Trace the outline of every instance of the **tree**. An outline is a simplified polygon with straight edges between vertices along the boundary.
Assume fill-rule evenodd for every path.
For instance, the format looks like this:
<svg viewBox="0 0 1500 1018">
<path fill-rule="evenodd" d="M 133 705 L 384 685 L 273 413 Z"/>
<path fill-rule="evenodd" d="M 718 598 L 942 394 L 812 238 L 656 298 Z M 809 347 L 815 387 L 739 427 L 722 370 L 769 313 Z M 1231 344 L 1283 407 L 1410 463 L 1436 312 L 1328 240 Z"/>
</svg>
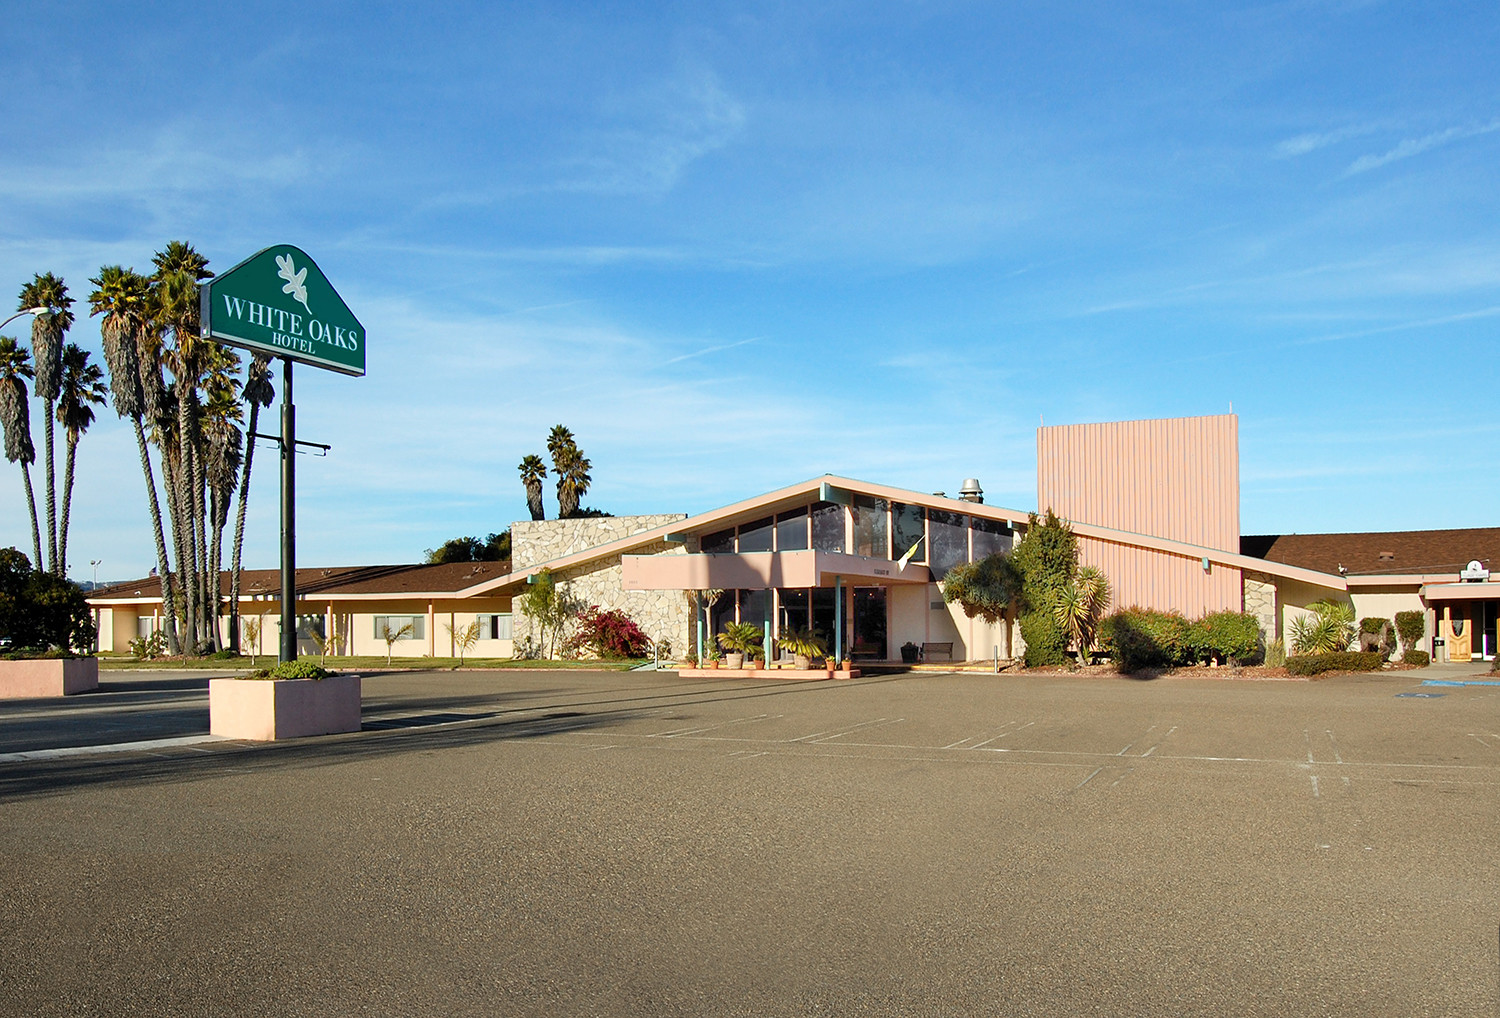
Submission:
<svg viewBox="0 0 1500 1018">
<path fill-rule="evenodd" d="M 1026 645 L 1025 660 L 1028 666 L 1065 663 L 1068 635 L 1056 621 L 1056 604 L 1072 584 L 1077 571 L 1079 553 L 1076 538 L 1067 522 L 1061 521 L 1049 507 L 1043 519 L 1034 513 L 1030 514 L 1026 531 L 1012 553 L 1012 558 L 1022 577 L 1019 626 Z"/>
<path fill-rule="evenodd" d="M 63 338 L 75 319 L 70 309 L 73 302 L 62 279 L 49 272 L 36 275 L 32 282 L 22 286 L 17 310 L 44 307 L 50 310 L 34 316 L 32 324 L 32 349 L 35 365 L 34 394 L 43 401 L 45 409 L 44 426 L 45 471 L 44 486 L 47 538 L 47 570 L 59 575 L 54 440 L 54 416 L 61 383 Z"/>
<path fill-rule="evenodd" d="M 523 457 L 518 469 L 527 494 L 527 503 L 533 521 L 545 520 L 545 512 L 542 498 L 543 482 L 547 473 L 546 466 L 540 457 L 533 454 L 529 454 Z"/>
<path fill-rule="evenodd" d="M 95 633 L 90 611 L 82 591 L 76 584 L 43 570 L 33 570 L 26 556 L 14 548 L 0 549 L 0 636 L 16 649 L 43 652 L 53 649 L 82 654 L 90 653 Z"/>
<path fill-rule="evenodd" d="M 591 464 L 578 446 L 570 430 L 560 424 L 552 428 L 546 445 L 553 462 L 553 472 L 557 479 L 557 495 L 559 506 L 559 519 L 577 518 L 581 498 L 586 492 L 591 482 L 590 472 Z"/>
<path fill-rule="evenodd" d="M 959 604 L 969 618 L 980 618 L 992 624 L 1005 621 L 1008 611 L 1020 599 L 1022 590 L 1022 574 L 1009 555 L 997 552 L 977 562 L 959 565 L 949 570 L 941 583 L 945 602 Z"/>
<path fill-rule="evenodd" d="M 377 635 L 384 641 L 387 647 L 387 666 L 390 667 L 392 659 L 394 643 L 411 636 L 415 629 L 410 621 L 392 631 L 388 621 L 382 621 L 380 631 Z"/>
<path fill-rule="evenodd" d="M 478 562 L 505 561 L 511 558 L 511 541 L 509 528 L 499 533 L 491 533 L 482 541 L 475 537 L 469 536 L 452 539 L 435 549 L 428 549 L 425 553 L 425 561 L 429 564 L 440 564 L 462 562 Z"/>
<path fill-rule="evenodd" d="M 549 658 L 557 649 L 562 626 L 577 613 L 578 605 L 565 588 L 558 587 L 550 571 L 543 569 L 532 577 L 524 595 L 512 601 L 514 606 L 537 626 L 539 637 L 539 653 L 544 658 Z M 551 637 L 550 652 L 548 641 Z"/>
<path fill-rule="evenodd" d="M 457 630 L 452 623 L 443 623 L 448 631 L 455 647 L 458 651 L 458 665 L 454 668 L 462 667 L 466 653 L 471 650 L 478 641 L 481 634 L 481 624 L 477 617 L 466 627 Z"/>
<path fill-rule="evenodd" d="M 1107 579 L 1101 571 L 1090 565 L 1078 570 L 1072 582 L 1058 594 L 1053 606 L 1053 618 L 1075 647 L 1078 665 L 1086 664 L 1090 652 L 1096 644 L 1101 620 L 1109 605 L 1111 596 Z"/>
<path fill-rule="evenodd" d="M 24 379 L 33 377 L 34 371 L 29 362 L 29 352 L 12 337 L 0 337 L 0 426 L 3 426 L 6 459 L 21 466 L 25 491 L 31 518 L 34 555 L 37 562 L 42 562 L 41 541 L 35 499 L 29 469 L 36 457 L 30 430 L 29 404 Z"/>
<path fill-rule="evenodd" d="M 270 359 L 266 354 L 256 353 L 249 364 L 242 393 L 244 401 L 249 407 L 249 421 L 246 434 L 231 558 L 230 623 L 230 649 L 238 655 L 239 651 L 238 624 L 242 553 L 249 490 L 259 412 L 274 401 L 275 393 L 271 380 Z"/>
<path fill-rule="evenodd" d="M 81 436 L 95 420 L 93 406 L 106 404 L 107 390 L 103 382 L 103 373 L 97 365 L 89 363 L 89 354 L 74 344 L 66 344 L 62 354 L 62 368 L 56 412 L 57 420 L 65 430 L 66 448 L 62 503 L 58 535 L 58 558 L 57 575 L 67 576 L 67 548 L 70 520 L 71 498 L 74 482 L 77 446 Z"/>
<path fill-rule="evenodd" d="M 96 286 L 89 298 L 92 316 L 102 314 L 101 333 L 112 401 L 118 416 L 132 422 L 146 486 L 157 559 L 157 570 L 162 586 L 168 648 L 173 655 L 180 653 L 176 619 L 176 589 L 166 549 L 160 504 L 144 425 L 148 414 L 153 423 L 159 418 L 165 395 L 159 368 L 154 363 L 156 345 L 148 317 L 149 282 L 137 272 L 114 265 L 101 268 L 100 275 L 90 281 Z"/>
</svg>

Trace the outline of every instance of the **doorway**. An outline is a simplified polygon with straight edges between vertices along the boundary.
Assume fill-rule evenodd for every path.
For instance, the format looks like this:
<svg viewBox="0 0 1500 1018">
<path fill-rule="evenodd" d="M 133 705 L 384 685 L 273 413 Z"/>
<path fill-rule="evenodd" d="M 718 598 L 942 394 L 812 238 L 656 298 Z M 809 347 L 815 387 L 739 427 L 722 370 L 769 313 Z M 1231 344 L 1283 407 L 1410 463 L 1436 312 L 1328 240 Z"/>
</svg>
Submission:
<svg viewBox="0 0 1500 1018">
<path fill-rule="evenodd" d="M 858 587 L 853 590 L 852 656 L 854 660 L 879 661 L 887 660 L 887 600 L 885 587 Z"/>
</svg>

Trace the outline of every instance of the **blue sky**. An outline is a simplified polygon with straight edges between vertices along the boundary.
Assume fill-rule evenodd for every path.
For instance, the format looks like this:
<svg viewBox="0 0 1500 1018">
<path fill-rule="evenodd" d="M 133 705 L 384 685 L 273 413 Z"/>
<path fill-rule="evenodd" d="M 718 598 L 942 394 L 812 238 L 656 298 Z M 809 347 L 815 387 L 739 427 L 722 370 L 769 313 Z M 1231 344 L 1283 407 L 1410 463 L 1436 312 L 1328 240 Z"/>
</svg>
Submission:
<svg viewBox="0 0 1500 1018">
<path fill-rule="evenodd" d="M 190 239 L 221 271 L 269 243 L 295 243 L 316 258 L 370 333 L 368 377 L 298 371 L 299 433 L 334 446 L 329 458 L 299 461 L 299 560 L 307 565 L 412 560 L 447 537 L 493 531 L 526 514 L 515 465 L 563 422 L 595 464 L 587 503 L 618 513 L 702 510 L 827 471 L 922 490 L 949 490 L 978 475 L 992 503 L 1033 508 L 1036 424 L 1238 412 L 1245 533 L 1495 526 L 1500 295 L 1500 15 L 1492 5 L 1363 3 L 861 4 L 548 4 L 337 7 L 310 5 L 9 5 L 0 96 L 0 282 L 13 293 L 38 270 L 62 273 L 80 299 L 102 263 L 146 266 L 168 239 Z M 75 577 L 140 575 L 152 561 L 132 434 L 108 412 L 84 439 L 70 558 Z M 275 453 L 263 448 L 253 489 L 248 564 L 276 564 Z M 30 545 L 18 469 L 0 463 L 0 544 Z M 82 320 L 71 338 L 97 351 L 97 321 Z"/>
</svg>

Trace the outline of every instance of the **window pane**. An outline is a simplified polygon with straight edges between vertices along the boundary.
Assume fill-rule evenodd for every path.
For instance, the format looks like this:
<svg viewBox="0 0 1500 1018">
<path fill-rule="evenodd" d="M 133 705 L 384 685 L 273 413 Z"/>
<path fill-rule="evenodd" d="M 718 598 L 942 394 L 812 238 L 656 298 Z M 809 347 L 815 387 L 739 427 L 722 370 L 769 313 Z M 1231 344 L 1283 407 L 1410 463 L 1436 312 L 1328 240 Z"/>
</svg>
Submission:
<svg viewBox="0 0 1500 1018">
<path fill-rule="evenodd" d="M 772 533 L 774 524 L 772 518 L 769 517 L 740 526 L 739 531 L 738 551 L 742 553 L 755 552 L 766 552 L 772 550 Z"/>
<path fill-rule="evenodd" d="M 792 512 L 782 514 L 777 517 L 776 532 L 777 551 L 804 550 L 808 548 L 808 513 L 806 508 Z"/>
<path fill-rule="evenodd" d="M 701 552 L 709 554 L 717 554 L 734 553 L 734 532 L 732 528 L 703 536 L 700 542 Z"/>
<path fill-rule="evenodd" d="M 890 558 L 888 522 L 888 504 L 885 500 L 856 494 L 853 502 L 854 554 L 870 557 L 886 559 Z"/>
<path fill-rule="evenodd" d="M 1009 553 L 1013 546 L 1013 533 L 1011 527 L 1003 522 L 974 518 L 972 522 L 973 530 L 973 559 L 979 561 L 997 552 Z"/>
<path fill-rule="evenodd" d="M 925 532 L 924 523 L 925 515 L 922 507 L 897 503 L 892 505 L 893 513 L 893 557 L 899 559 L 921 541 Z M 924 541 L 916 550 L 911 561 L 924 564 L 928 557 L 928 550 Z"/>
<path fill-rule="evenodd" d="M 771 591 L 765 589 L 740 591 L 740 622 L 755 625 L 765 631 L 770 617 Z"/>
<path fill-rule="evenodd" d="M 812 544 L 814 549 L 827 552 L 844 552 L 844 512 L 843 507 L 833 503 L 819 502 L 812 509 Z"/>
<path fill-rule="evenodd" d="M 968 562 L 968 516 L 937 510 L 929 510 L 930 566 L 934 579 L 940 581 L 952 567 Z"/>
<path fill-rule="evenodd" d="M 723 592 L 719 598 L 709 609 L 709 629 L 708 638 L 711 639 L 724 630 L 727 624 L 735 620 L 736 594 L 735 590 L 728 590 Z"/>
</svg>

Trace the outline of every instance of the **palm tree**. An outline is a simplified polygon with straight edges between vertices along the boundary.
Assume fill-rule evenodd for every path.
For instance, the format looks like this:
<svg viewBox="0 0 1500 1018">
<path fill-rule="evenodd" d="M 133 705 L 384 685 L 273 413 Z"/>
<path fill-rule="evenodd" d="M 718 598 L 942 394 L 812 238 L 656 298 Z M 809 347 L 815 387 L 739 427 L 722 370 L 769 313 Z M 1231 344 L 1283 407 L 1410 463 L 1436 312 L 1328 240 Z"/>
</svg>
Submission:
<svg viewBox="0 0 1500 1018">
<path fill-rule="evenodd" d="M 65 345 L 62 354 L 62 368 L 56 414 L 58 422 L 64 427 L 67 445 L 64 476 L 62 504 L 58 535 L 58 575 L 66 577 L 67 565 L 67 546 L 77 444 L 82 434 L 94 422 L 95 414 L 92 405 L 105 405 L 107 393 L 101 368 L 89 362 L 89 353 L 72 343 Z"/>
<path fill-rule="evenodd" d="M 572 518 L 577 514 L 582 496 L 586 493 L 591 481 L 590 473 L 591 462 L 574 446 L 562 452 L 554 462 L 554 472 L 558 478 L 557 487 L 560 518 Z"/>
<path fill-rule="evenodd" d="M 74 317 L 69 309 L 73 302 L 62 279 L 50 273 L 36 275 L 31 283 L 24 285 L 20 291 L 18 310 L 42 307 L 50 309 L 33 317 L 32 347 L 35 365 L 34 394 L 44 401 L 45 497 L 47 532 L 47 570 L 59 575 L 53 417 L 61 380 L 63 336 L 73 323 Z"/>
<path fill-rule="evenodd" d="M 253 357 L 248 368 L 242 395 L 249 408 L 249 422 L 246 433 L 234 536 L 232 548 L 229 637 L 231 650 L 238 655 L 240 649 L 239 618 L 239 597 L 241 574 L 241 560 L 254 448 L 254 435 L 257 429 L 260 409 L 271 404 L 276 396 L 271 379 L 270 356 L 258 352 Z"/>
<path fill-rule="evenodd" d="M 96 289 L 90 294 L 91 315 L 103 314 L 101 331 L 113 405 L 119 417 L 132 421 L 147 490 L 157 556 L 157 571 L 162 585 L 169 652 L 174 655 L 180 653 L 176 624 L 176 597 L 166 550 L 160 505 L 143 422 L 148 406 L 144 383 L 154 380 L 157 385 L 151 405 L 158 412 L 163 403 L 159 367 L 148 368 L 141 363 L 142 351 L 151 349 L 148 334 L 152 331 L 147 318 L 148 281 L 138 273 L 116 265 L 103 267 L 98 277 L 91 280 Z"/>
<path fill-rule="evenodd" d="M 203 604 L 206 591 L 207 547 L 204 462 L 202 463 L 197 391 L 203 369 L 206 343 L 199 336 L 199 282 L 212 277 L 207 259 L 185 242 L 173 241 L 153 258 L 156 269 L 152 282 L 154 316 L 164 332 L 171 332 L 172 345 L 163 351 L 163 361 L 173 375 L 176 400 L 177 477 L 177 505 L 174 511 L 182 550 L 178 563 L 185 581 L 187 617 L 194 650 L 205 638 Z"/>
<path fill-rule="evenodd" d="M 527 494 L 527 501 L 532 520 L 539 521 L 546 519 L 542 496 L 542 485 L 548 471 L 542 459 L 533 454 L 525 455 L 518 468 Z"/>
<path fill-rule="evenodd" d="M 209 623 L 209 642 L 213 650 L 220 649 L 218 619 L 222 601 L 221 573 L 223 532 L 238 481 L 242 452 L 242 436 L 238 426 L 243 417 L 239 399 L 240 383 L 236 375 L 240 362 L 238 355 L 225 347 L 214 344 L 206 350 L 207 370 L 204 387 L 207 400 L 202 412 L 205 472 L 209 495 L 209 523 L 211 530 L 208 563 L 208 583 L 211 607 L 207 612 Z"/>
<path fill-rule="evenodd" d="M 29 351 L 19 346 L 13 337 L 0 337 L 0 427 L 3 427 L 6 458 L 11 462 L 20 462 L 32 525 L 33 546 L 35 559 L 39 566 L 42 561 L 41 543 L 35 499 L 29 472 L 29 465 L 35 462 L 35 451 L 30 432 L 29 407 L 24 379 L 34 377 L 34 372 L 29 362 Z"/>
</svg>

